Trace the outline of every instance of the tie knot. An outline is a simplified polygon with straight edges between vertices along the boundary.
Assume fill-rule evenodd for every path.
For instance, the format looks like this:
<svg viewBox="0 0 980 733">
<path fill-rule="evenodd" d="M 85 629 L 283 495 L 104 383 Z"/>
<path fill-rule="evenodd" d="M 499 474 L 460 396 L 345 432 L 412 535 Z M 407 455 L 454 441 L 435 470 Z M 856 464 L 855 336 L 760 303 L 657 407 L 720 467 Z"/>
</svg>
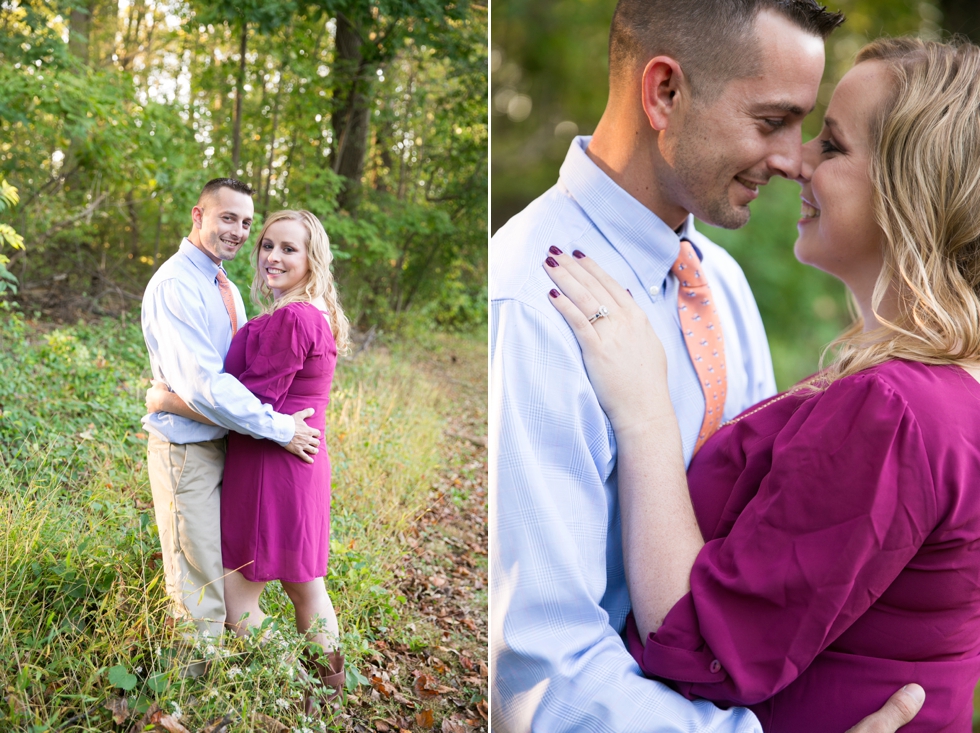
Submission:
<svg viewBox="0 0 980 733">
<path fill-rule="evenodd" d="M 707 278 L 703 272 L 701 262 L 692 244 L 687 239 L 680 239 L 680 253 L 671 268 L 671 272 L 678 280 L 681 286 L 691 288 L 707 286 Z"/>
<path fill-rule="evenodd" d="M 220 285 L 225 285 L 229 283 L 228 279 L 224 271 L 219 268 L 217 275 L 217 279 Z"/>
</svg>

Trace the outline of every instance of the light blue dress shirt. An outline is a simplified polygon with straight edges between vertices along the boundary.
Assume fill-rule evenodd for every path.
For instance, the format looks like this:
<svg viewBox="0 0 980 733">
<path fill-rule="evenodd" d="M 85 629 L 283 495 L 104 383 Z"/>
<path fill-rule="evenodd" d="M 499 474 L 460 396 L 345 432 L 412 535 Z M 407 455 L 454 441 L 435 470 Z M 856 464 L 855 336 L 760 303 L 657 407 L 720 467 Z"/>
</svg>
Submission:
<svg viewBox="0 0 980 733">
<path fill-rule="evenodd" d="M 179 444 L 208 441 L 224 437 L 230 429 L 256 438 L 272 440 L 284 446 L 292 440 L 296 424 L 291 416 L 274 412 L 269 405 L 264 405 L 234 377 L 224 372 L 224 360 L 232 340 L 231 323 L 217 284 L 219 266 L 185 237 L 176 254 L 167 260 L 152 277 L 144 292 L 142 307 L 142 326 L 154 378 L 164 380 L 188 405 L 218 425 L 212 426 L 169 413 L 152 413 L 141 418 L 145 429 L 160 439 Z M 246 324 L 244 305 L 237 287 L 230 288 L 235 300 L 238 325 Z"/>
<path fill-rule="evenodd" d="M 741 733 L 760 730 L 753 713 L 739 707 L 725 712 L 705 701 L 690 702 L 661 683 L 643 677 L 620 637 L 630 606 L 624 574 L 616 478 L 616 447 L 613 432 L 588 381 L 577 340 L 547 296 L 553 285 L 541 266 L 552 244 L 568 253 L 579 248 L 631 292 L 648 316 L 667 352 L 670 394 L 680 423 L 685 457 L 689 462 L 704 415 L 704 398 L 682 337 L 677 312 L 677 280 L 668 272 L 679 252 L 679 235 L 606 176 L 584 153 L 590 138 L 575 138 L 561 169 L 559 183 L 501 228 L 491 240 L 491 381 L 490 385 L 492 718 L 494 731 L 710 732 Z M 690 216 L 680 232 L 698 248 L 720 314 L 725 341 L 728 382 L 726 420 L 776 391 L 765 331 L 750 289 L 736 261 L 695 230 Z"/>
</svg>

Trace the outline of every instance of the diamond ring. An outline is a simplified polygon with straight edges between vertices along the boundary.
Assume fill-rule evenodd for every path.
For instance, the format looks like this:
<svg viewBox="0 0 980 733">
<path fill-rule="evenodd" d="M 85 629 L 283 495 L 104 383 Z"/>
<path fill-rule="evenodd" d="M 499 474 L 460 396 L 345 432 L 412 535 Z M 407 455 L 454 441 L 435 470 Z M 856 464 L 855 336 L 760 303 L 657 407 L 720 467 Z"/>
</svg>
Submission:
<svg viewBox="0 0 980 733">
<path fill-rule="evenodd" d="M 601 318 L 610 316 L 607 307 L 603 305 L 601 305 L 593 316 L 588 319 L 590 324 Z"/>
</svg>

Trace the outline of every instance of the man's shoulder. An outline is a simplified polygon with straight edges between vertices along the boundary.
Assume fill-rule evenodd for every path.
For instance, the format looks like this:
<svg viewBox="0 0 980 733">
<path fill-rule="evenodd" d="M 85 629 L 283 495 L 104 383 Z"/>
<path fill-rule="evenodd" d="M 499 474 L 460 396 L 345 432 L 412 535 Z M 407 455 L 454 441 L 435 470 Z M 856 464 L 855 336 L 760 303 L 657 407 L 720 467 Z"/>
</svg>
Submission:
<svg viewBox="0 0 980 733">
<path fill-rule="evenodd" d="M 539 286 L 547 285 L 544 292 L 553 286 L 542 270 L 542 263 L 548 255 L 550 246 L 555 246 L 564 251 L 570 251 L 574 244 L 596 230 L 581 208 L 560 184 L 556 184 L 513 217 L 494 234 L 490 243 L 490 300 L 523 299 L 531 292 L 537 293 Z"/>
</svg>

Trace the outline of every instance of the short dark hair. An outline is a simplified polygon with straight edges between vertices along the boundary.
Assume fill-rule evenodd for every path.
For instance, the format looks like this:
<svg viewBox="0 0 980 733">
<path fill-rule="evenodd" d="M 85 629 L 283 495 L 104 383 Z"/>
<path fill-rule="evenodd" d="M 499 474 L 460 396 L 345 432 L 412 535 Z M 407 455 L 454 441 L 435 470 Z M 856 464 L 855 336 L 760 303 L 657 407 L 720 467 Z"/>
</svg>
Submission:
<svg viewBox="0 0 980 733">
<path fill-rule="evenodd" d="M 842 13 L 829 11 L 814 0 L 619 0 L 613 15 L 610 33 L 610 84 L 614 86 L 617 76 L 624 74 L 632 64 L 660 55 L 670 56 L 680 63 L 695 95 L 701 95 L 719 89 L 732 79 L 753 73 L 756 61 L 752 32 L 754 21 L 760 12 L 768 10 L 783 16 L 808 33 L 824 39 L 845 20 Z"/>
<path fill-rule="evenodd" d="M 231 178 L 216 178 L 207 182 L 202 190 L 197 203 L 198 206 L 202 206 L 205 199 L 213 196 L 220 188 L 228 188 L 232 190 L 249 196 L 253 196 L 255 192 L 249 185 L 239 180 Z"/>
</svg>

